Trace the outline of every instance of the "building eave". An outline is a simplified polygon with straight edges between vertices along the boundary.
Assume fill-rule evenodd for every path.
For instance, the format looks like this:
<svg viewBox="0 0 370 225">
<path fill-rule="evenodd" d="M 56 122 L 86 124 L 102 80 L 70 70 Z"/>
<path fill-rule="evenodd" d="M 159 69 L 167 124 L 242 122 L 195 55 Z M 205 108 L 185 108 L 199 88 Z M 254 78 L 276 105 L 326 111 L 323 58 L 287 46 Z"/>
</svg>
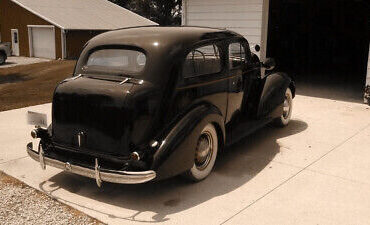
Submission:
<svg viewBox="0 0 370 225">
<path fill-rule="evenodd" d="M 10 0 L 13 2 L 23 8 L 39 17 L 48 22 L 60 28 L 61 29 L 65 29 L 64 27 L 53 21 L 48 18 L 43 16 L 26 6 L 25 6 L 19 2 L 15 0 Z"/>
</svg>

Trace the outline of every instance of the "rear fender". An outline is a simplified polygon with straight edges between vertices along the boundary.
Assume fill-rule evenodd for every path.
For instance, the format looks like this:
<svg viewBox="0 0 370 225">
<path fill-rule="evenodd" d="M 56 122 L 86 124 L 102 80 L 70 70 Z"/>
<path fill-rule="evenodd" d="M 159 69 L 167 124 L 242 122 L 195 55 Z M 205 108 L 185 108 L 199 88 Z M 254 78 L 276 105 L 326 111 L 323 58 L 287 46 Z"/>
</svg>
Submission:
<svg viewBox="0 0 370 225">
<path fill-rule="evenodd" d="M 225 135 L 224 120 L 220 111 L 215 107 L 211 105 L 199 105 L 188 113 L 174 126 L 163 140 L 160 146 L 154 155 L 151 169 L 156 171 L 157 175 L 157 179 L 163 179 L 180 174 L 190 169 L 194 163 L 195 150 L 199 135 L 204 126 L 209 123 L 213 123 L 220 137 L 221 135 L 221 144 L 224 143 Z"/>
</svg>

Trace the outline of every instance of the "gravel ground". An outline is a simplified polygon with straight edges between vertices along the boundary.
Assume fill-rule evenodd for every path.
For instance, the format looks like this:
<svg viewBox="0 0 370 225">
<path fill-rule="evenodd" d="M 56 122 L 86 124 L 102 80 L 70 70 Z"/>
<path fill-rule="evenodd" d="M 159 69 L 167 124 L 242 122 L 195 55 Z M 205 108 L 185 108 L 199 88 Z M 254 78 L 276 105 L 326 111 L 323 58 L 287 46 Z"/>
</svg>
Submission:
<svg viewBox="0 0 370 225">
<path fill-rule="evenodd" d="M 0 171 L 0 224 L 51 224 L 55 225 L 64 224 L 72 224 L 76 225 L 83 224 L 104 224 L 72 208 L 61 203 L 38 191 L 28 186 L 5 174 Z"/>
</svg>

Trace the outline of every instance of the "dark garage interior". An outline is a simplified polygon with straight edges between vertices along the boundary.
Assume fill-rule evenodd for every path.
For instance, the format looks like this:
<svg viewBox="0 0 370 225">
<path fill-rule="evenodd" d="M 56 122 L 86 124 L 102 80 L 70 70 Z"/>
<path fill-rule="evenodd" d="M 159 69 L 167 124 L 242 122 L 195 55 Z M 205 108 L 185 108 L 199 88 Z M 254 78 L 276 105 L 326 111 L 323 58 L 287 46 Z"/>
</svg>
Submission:
<svg viewBox="0 0 370 225">
<path fill-rule="evenodd" d="M 290 73 L 295 77 L 300 94 L 341 100 L 362 101 L 367 71 L 367 63 L 369 48 L 369 3 L 365 0 L 270 0 L 269 26 L 267 56 L 276 58 L 278 69 Z"/>
</svg>

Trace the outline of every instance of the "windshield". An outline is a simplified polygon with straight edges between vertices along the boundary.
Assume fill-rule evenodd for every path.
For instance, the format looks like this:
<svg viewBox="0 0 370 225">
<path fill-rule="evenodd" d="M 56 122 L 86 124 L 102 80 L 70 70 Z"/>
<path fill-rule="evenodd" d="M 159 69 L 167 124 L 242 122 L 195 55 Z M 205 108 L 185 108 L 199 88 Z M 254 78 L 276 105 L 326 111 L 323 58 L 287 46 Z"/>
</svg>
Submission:
<svg viewBox="0 0 370 225">
<path fill-rule="evenodd" d="M 146 58 L 145 54 L 139 51 L 123 49 L 101 49 L 103 50 L 98 50 L 89 55 L 88 59 L 83 69 L 84 71 L 91 72 L 107 72 L 111 71 L 121 73 L 136 74 L 143 71 L 146 64 Z"/>
</svg>

